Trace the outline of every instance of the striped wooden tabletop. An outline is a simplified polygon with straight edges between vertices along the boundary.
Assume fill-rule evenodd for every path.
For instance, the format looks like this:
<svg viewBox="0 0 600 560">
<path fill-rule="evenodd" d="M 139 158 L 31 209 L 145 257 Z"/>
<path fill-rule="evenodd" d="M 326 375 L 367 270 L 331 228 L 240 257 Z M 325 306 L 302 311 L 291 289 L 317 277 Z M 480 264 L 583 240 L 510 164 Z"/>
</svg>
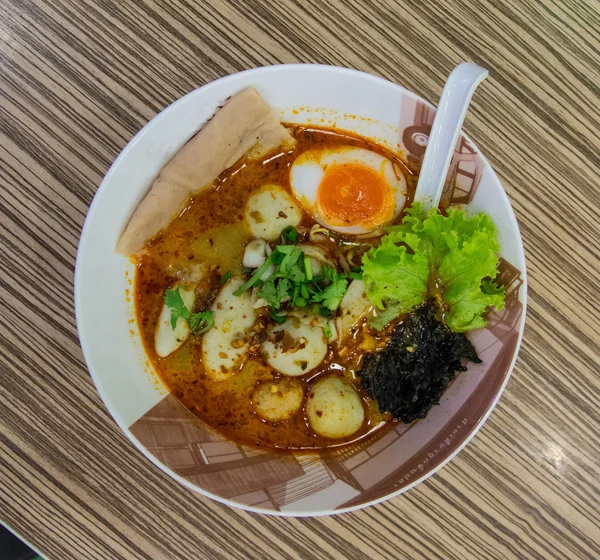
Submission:
<svg viewBox="0 0 600 560">
<path fill-rule="evenodd" d="M 600 12 L 597 0 L 342 2 L 196 2 L 192 0 L 5 0 L 0 3 L 0 210 L 0 518 L 51 558 L 478 558 L 600 558 L 600 187 Z M 386 77 L 436 102 L 449 69 L 466 59 L 491 69 L 490 77 L 478 90 L 464 126 L 493 164 L 511 199 L 522 230 L 530 274 L 529 310 L 524 341 L 514 374 L 495 412 L 467 448 L 440 472 L 402 496 L 358 512 L 325 518 L 290 519 L 260 516 L 228 508 L 187 491 L 141 456 L 120 432 L 101 401 L 87 372 L 78 342 L 73 307 L 73 277 L 77 243 L 88 207 L 106 170 L 128 141 L 150 118 L 183 94 L 220 76 L 251 67 L 286 62 L 318 62 L 351 67 Z"/>
</svg>

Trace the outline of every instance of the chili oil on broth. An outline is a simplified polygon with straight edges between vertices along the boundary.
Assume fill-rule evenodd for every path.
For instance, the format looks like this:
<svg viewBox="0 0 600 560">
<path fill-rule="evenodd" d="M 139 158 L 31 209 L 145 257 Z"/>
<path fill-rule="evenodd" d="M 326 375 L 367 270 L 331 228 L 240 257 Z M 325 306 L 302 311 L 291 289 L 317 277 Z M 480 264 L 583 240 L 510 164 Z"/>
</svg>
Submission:
<svg viewBox="0 0 600 560">
<path fill-rule="evenodd" d="M 155 353 L 154 339 L 157 322 L 163 307 L 165 290 L 179 283 L 193 282 L 204 266 L 210 266 L 213 272 L 197 289 L 196 311 L 207 310 L 220 290 L 219 279 L 225 272 L 240 273 L 243 250 L 251 236 L 243 222 L 244 206 L 249 196 L 263 185 L 270 183 L 279 185 L 291 193 L 289 177 L 291 165 L 298 156 L 308 149 L 342 146 L 361 147 L 380 154 L 402 167 L 408 186 L 407 200 L 411 200 L 416 184 L 416 174 L 394 155 L 369 140 L 331 129 L 288 125 L 297 140 L 292 151 L 275 151 L 259 162 L 243 159 L 221 175 L 213 184 L 191 198 L 183 211 L 157 236 L 148 243 L 146 252 L 136 261 L 135 288 L 135 309 L 145 350 L 161 379 L 184 406 L 209 426 L 234 441 L 259 447 L 285 449 L 307 449 L 331 447 L 359 440 L 390 425 L 388 417 L 380 414 L 375 403 L 367 398 L 355 375 L 362 354 L 358 348 L 367 329 L 361 327 L 340 349 L 336 343 L 329 345 L 327 356 L 316 369 L 296 379 L 304 385 L 304 399 L 310 398 L 312 383 L 326 375 L 342 376 L 353 382 L 362 400 L 365 411 L 365 420 L 362 427 L 349 438 L 331 439 L 316 435 L 309 426 L 303 406 L 288 421 L 266 422 L 255 411 L 251 396 L 259 383 L 288 377 L 271 370 L 257 353 L 249 355 L 239 371 L 226 379 L 217 381 L 208 378 L 203 368 L 201 350 L 202 336 L 190 336 L 180 348 L 163 359 Z M 304 211 L 301 225 L 309 229 L 317 222 Z"/>
</svg>

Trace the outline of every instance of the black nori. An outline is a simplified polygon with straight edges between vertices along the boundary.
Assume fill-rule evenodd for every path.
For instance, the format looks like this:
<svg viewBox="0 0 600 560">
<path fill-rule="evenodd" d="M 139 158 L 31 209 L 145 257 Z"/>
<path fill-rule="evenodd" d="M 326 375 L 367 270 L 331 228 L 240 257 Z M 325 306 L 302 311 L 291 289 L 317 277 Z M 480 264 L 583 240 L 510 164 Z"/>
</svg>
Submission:
<svg viewBox="0 0 600 560">
<path fill-rule="evenodd" d="M 393 331 L 389 342 L 383 351 L 366 355 L 360 372 L 362 384 L 370 397 L 377 400 L 379 409 L 406 423 L 425 416 L 432 406 L 439 403 L 441 396 L 458 372 L 466 371 L 465 361 L 480 363 L 473 345 L 464 334 L 451 332 L 444 322 L 437 319 L 438 307 L 432 302 L 428 302 L 408 315 Z"/>
</svg>

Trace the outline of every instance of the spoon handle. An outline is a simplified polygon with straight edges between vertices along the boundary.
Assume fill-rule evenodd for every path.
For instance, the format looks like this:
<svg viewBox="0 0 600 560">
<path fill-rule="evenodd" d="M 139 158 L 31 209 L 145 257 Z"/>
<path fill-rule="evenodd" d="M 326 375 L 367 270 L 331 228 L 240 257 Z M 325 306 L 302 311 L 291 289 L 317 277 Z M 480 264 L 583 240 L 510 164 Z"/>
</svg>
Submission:
<svg viewBox="0 0 600 560">
<path fill-rule="evenodd" d="M 477 85 L 488 76 L 488 71 L 472 63 L 460 63 L 451 73 L 444 87 L 428 141 L 415 194 L 415 202 L 422 202 L 427 209 L 438 207 L 452 157 L 471 98 Z"/>
</svg>

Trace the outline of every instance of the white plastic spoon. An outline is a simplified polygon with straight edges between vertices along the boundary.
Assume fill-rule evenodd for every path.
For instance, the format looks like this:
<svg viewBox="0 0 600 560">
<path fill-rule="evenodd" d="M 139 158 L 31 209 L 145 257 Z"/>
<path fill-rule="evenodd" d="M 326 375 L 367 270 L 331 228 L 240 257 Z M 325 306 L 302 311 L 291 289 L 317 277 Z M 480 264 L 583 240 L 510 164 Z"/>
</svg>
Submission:
<svg viewBox="0 0 600 560">
<path fill-rule="evenodd" d="M 472 63 L 461 63 L 450 74 L 443 90 L 427 145 L 420 172 L 414 201 L 423 203 L 426 208 L 438 208 L 452 157 L 471 98 L 478 84 L 488 76 L 488 71 Z"/>
</svg>

